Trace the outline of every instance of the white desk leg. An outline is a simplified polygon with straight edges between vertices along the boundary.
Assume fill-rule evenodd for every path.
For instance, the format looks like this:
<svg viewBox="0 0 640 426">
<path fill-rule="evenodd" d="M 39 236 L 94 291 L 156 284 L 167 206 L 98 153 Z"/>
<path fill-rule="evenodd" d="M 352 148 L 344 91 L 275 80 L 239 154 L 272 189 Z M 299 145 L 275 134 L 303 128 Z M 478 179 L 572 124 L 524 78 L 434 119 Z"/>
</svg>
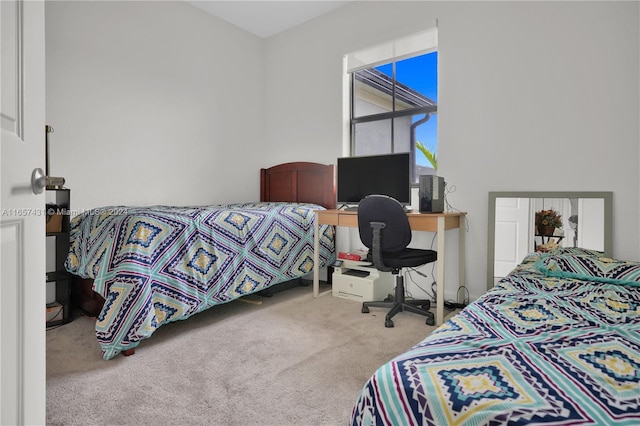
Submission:
<svg viewBox="0 0 640 426">
<path fill-rule="evenodd" d="M 459 222 L 460 221 L 458 230 L 459 232 L 459 277 L 460 286 L 466 286 L 465 265 L 466 267 L 465 251 L 466 253 L 465 241 L 466 227 L 465 216 L 462 214 L 459 218 Z M 463 303 L 466 299 L 466 294 L 463 292 L 458 292 L 461 293 L 457 295 L 458 303 Z"/>
<path fill-rule="evenodd" d="M 442 324 L 444 319 L 444 300 L 445 278 L 445 220 L 444 216 L 439 216 L 437 220 L 437 254 L 438 258 L 437 263 L 437 272 L 436 317 L 436 325 L 438 326 Z"/>
<path fill-rule="evenodd" d="M 314 224 L 314 242 L 313 275 L 313 296 L 318 298 L 319 294 L 319 256 L 319 218 L 316 212 L 316 216 Z"/>
</svg>

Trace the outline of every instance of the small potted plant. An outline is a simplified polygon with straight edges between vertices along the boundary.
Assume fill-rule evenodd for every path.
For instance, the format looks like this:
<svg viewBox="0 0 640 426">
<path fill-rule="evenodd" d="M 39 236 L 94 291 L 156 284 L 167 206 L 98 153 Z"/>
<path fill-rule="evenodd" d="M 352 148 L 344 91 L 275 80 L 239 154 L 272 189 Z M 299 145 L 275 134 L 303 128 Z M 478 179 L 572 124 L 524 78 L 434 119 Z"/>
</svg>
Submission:
<svg viewBox="0 0 640 426">
<path fill-rule="evenodd" d="M 539 235 L 551 236 L 554 235 L 555 229 L 563 227 L 561 214 L 552 209 L 542 210 L 535 213 L 535 223 Z"/>
</svg>

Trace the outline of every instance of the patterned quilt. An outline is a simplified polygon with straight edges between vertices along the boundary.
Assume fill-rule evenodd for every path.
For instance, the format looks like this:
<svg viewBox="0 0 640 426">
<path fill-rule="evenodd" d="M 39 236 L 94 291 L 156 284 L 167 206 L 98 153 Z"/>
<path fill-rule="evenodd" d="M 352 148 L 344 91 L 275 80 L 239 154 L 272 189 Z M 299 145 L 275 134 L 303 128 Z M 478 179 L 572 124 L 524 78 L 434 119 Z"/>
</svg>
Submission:
<svg viewBox="0 0 640 426">
<path fill-rule="evenodd" d="M 352 425 L 461 425 L 535 424 L 548 423 L 559 425 L 640 425 L 640 287 L 619 282 L 610 282 L 610 273 L 602 280 L 601 266 L 591 269 L 582 279 L 546 275 L 542 264 L 556 263 L 548 256 L 568 256 L 576 253 L 552 253 L 546 254 L 530 254 L 519 267 L 487 293 L 440 327 L 419 344 L 381 367 L 364 386 L 353 409 L 351 421 Z M 586 251 L 576 256 L 598 258 L 597 254 Z M 599 264 L 609 264 L 609 260 L 603 258 Z"/>
<path fill-rule="evenodd" d="M 112 207 L 89 211 L 72 219 L 70 235 L 71 243 L 65 266 L 70 273 L 94 280 L 94 290 L 105 298 L 106 302 L 96 322 L 96 334 L 106 361 L 124 350 L 136 347 L 142 339 L 148 338 L 162 324 L 187 318 L 206 309 L 305 275 L 313 271 L 313 257 L 315 211 L 324 208 L 313 204 L 268 203 L 246 203 L 199 207 Z M 333 226 L 320 226 L 320 257 L 321 267 L 335 260 Z"/>
</svg>

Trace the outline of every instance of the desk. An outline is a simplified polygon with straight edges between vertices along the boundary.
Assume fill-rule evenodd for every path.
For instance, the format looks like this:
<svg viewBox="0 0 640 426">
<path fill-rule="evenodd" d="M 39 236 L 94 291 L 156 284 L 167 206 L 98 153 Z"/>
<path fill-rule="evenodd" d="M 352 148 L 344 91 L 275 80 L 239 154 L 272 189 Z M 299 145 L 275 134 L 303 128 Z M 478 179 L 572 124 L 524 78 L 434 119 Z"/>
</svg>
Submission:
<svg viewBox="0 0 640 426">
<path fill-rule="evenodd" d="M 438 258 L 437 263 L 436 321 L 436 325 L 442 324 L 444 319 L 444 296 L 445 274 L 445 231 L 453 229 L 459 229 L 459 251 L 458 260 L 460 285 L 464 285 L 465 279 L 465 232 L 463 224 L 465 213 L 458 212 L 454 213 L 407 213 L 411 229 L 415 231 L 438 232 L 437 247 Z M 357 228 L 358 224 L 357 211 L 333 210 L 317 210 L 314 233 L 314 255 L 313 288 L 314 297 L 319 297 L 319 225 L 330 225 Z M 330 293 L 329 290 L 322 294 Z"/>
</svg>

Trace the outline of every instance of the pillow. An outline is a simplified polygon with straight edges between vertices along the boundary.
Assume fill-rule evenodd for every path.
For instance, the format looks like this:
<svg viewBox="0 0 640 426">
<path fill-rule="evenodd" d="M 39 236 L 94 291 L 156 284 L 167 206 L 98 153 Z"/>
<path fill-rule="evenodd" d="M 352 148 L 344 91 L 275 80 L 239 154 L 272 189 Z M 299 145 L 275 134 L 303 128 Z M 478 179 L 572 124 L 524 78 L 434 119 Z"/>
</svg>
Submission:
<svg viewBox="0 0 640 426">
<path fill-rule="evenodd" d="M 528 253 L 524 258 L 521 263 L 534 263 L 538 261 L 551 255 L 579 255 L 600 257 L 604 256 L 604 252 L 591 249 L 582 248 L 578 247 L 558 247 L 558 248 L 545 252 L 537 251 Z"/>
<path fill-rule="evenodd" d="M 596 256 L 600 257 L 604 256 L 604 252 L 595 250 L 578 247 L 560 247 L 548 252 L 551 254 L 557 255 L 568 254 L 580 255 L 591 256 Z"/>
<path fill-rule="evenodd" d="M 547 253 L 539 252 L 529 252 L 524 258 L 521 262 L 521 264 L 525 264 L 538 262 L 541 258 L 548 256 L 548 254 Z"/>
<path fill-rule="evenodd" d="M 539 259 L 535 265 L 536 269 L 548 276 L 582 279 L 592 281 L 640 286 L 640 263 L 636 262 L 618 260 L 590 255 L 563 254 L 559 255 L 550 254 Z"/>
</svg>

